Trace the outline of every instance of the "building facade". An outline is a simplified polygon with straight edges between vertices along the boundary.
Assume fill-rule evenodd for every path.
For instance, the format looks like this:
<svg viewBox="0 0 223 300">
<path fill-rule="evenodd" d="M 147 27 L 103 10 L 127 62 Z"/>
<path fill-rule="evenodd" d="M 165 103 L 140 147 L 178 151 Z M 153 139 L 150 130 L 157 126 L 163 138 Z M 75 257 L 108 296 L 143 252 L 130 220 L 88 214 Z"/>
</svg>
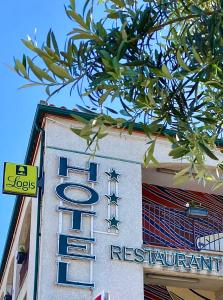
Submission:
<svg viewBox="0 0 223 300">
<path fill-rule="evenodd" d="M 146 148 L 146 137 L 137 129 L 131 136 L 117 129 L 108 129 L 108 135 L 101 141 L 99 149 L 93 157 L 90 150 L 86 149 L 86 142 L 71 131 L 72 127 L 78 128 L 82 125 L 75 119 L 75 115 L 88 119 L 92 116 L 77 112 L 45 105 L 38 105 L 26 157 L 25 163 L 38 166 L 40 175 L 39 184 L 39 192 L 36 198 L 18 196 L 14 210 L 0 271 L 0 300 L 16 299 L 21 300 L 92 300 L 104 292 L 110 300 L 214 299 L 219 300 L 223 299 L 223 263 L 222 259 L 223 241 L 223 197 L 219 189 L 215 195 L 208 186 L 204 187 L 192 181 L 180 188 L 173 187 L 173 173 L 184 166 L 183 162 L 173 161 L 168 155 L 170 145 L 165 137 L 158 138 L 156 149 L 156 156 L 161 163 L 160 167 L 143 168 L 142 158 Z M 217 155 L 223 160 L 223 156 L 219 149 Z M 198 204 L 187 208 L 186 203 Z M 212 168 L 212 162 L 207 160 L 207 164 Z"/>
</svg>

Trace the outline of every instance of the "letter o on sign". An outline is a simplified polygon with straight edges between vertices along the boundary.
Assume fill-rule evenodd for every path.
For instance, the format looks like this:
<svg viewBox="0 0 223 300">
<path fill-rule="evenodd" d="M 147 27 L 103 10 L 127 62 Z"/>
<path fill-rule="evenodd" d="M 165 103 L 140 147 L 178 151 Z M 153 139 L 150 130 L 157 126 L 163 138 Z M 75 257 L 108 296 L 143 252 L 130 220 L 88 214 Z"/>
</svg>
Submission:
<svg viewBox="0 0 223 300">
<path fill-rule="evenodd" d="M 56 193 L 58 197 L 64 201 L 66 201 L 70 202 L 74 204 L 81 205 L 92 205 L 96 203 L 99 199 L 99 195 L 98 194 L 95 190 L 90 187 L 80 184 L 75 183 L 71 183 L 67 182 L 69 183 L 63 183 L 57 186 L 56 189 Z M 66 190 L 68 190 L 69 189 L 75 189 L 82 190 L 89 194 L 89 198 L 87 199 L 79 199 L 81 200 L 73 199 L 71 198 L 66 195 Z"/>
</svg>

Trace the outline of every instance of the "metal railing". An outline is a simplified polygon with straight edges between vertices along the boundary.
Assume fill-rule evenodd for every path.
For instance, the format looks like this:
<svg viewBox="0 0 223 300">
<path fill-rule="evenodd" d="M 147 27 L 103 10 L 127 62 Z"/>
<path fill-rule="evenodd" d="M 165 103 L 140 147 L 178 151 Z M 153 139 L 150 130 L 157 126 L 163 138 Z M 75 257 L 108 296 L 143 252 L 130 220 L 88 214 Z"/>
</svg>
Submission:
<svg viewBox="0 0 223 300">
<path fill-rule="evenodd" d="M 143 203 L 143 236 L 144 244 L 157 246 L 200 251 L 212 251 L 223 252 L 223 216 L 217 213 L 213 214 L 209 213 L 207 217 L 203 218 L 194 218 L 187 216 L 185 211 L 166 207 L 164 206 L 147 203 Z"/>
</svg>

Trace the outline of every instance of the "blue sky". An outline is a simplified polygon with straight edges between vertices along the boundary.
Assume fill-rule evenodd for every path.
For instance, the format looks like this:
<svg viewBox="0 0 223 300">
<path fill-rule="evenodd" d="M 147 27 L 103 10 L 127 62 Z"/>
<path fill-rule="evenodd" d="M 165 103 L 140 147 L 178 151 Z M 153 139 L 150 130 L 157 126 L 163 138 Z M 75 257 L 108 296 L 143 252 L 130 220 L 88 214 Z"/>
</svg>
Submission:
<svg viewBox="0 0 223 300">
<path fill-rule="evenodd" d="M 36 106 L 40 100 L 45 98 L 45 94 L 42 88 L 18 89 L 21 85 L 25 83 L 22 79 L 8 69 L 5 65 L 13 65 L 13 57 L 21 58 L 23 53 L 27 51 L 20 41 L 21 38 L 27 38 L 27 34 L 33 38 L 35 29 L 37 27 L 37 39 L 40 45 L 43 41 L 49 29 L 52 28 L 61 46 L 65 39 L 65 35 L 72 27 L 72 22 L 66 17 L 64 9 L 64 4 L 68 4 L 68 1 L 38 0 L 20 0 L 18 1 L 3 1 L 1 4 L 1 11 L 0 26 L 1 36 L 0 59 L 0 85 L 1 93 L 0 102 L 1 106 L 0 111 L 1 146 L 0 157 L 0 177 L 2 182 L 2 176 L 3 166 L 5 161 L 20 163 L 24 161 L 29 137 Z M 0 259 L 2 255 L 12 212 L 15 196 L 5 195 L 1 193 L 0 202 Z M 64 105 L 69 108 L 73 108 L 78 96 L 74 94 L 72 98 L 66 93 L 61 93 L 57 98 L 50 101 L 59 106 Z M 78 0 L 79 4 L 83 2 Z"/>
</svg>

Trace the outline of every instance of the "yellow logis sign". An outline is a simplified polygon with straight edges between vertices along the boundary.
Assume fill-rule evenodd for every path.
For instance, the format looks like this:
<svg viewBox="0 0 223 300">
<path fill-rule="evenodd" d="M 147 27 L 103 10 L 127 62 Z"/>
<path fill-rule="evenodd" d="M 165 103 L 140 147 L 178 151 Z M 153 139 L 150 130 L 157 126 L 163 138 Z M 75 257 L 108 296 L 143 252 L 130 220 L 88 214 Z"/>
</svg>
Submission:
<svg viewBox="0 0 223 300">
<path fill-rule="evenodd" d="M 35 197 L 37 194 L 37 184 L 38 174 L 37 167 L 35 166 L 28 165 L 18 164 L 7 162 L 6 162 L 4 166 L 3 192 L 3 193 L 10 194 L 22 195 L 33 196 Z"/>
</svg>

